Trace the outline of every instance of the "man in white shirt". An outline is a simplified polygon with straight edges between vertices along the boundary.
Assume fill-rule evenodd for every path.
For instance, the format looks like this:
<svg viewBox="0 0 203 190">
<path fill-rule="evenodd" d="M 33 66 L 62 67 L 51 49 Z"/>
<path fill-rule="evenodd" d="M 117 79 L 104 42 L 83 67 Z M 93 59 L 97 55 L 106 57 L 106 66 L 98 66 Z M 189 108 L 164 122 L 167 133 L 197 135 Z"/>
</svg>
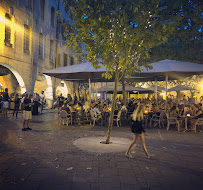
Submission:
<svg viewBox="0 0 203 190">
<path fill-rule="evenodd" d="M 101 117 L 101 113 L 98 108 L 98 104 L 96 104 L 94 108 L 92 110 L 96 118 L 97 116 L 97 119 L 100 115 Z"/>
<path fill-rule="evenodd" d="M 43 108 L 45 101 L 45 95 L 43 90 L 40 95 L 40 99 L 41 109 L 41 113 L 42 115 Z"/>
</svg>

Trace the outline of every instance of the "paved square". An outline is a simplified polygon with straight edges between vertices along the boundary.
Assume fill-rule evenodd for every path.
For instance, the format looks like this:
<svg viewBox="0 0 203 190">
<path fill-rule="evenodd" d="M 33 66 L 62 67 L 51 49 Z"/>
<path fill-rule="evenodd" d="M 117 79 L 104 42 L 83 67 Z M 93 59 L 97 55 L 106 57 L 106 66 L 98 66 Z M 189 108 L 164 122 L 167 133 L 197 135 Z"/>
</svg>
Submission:
<svg viewBox="0 0 203 190">
<path fill-rule="evenodd" d="M 78 126 L 65 126 L 59 124 L 58 115 L 55 110 L 47 110 L 43 115 L 35 116 L 29 126 L 34 130 L 25 132 L 21 131 L 22 125 L 22 119 L 16 120 L 12 118 L 4 118 L 0 117 L 0 190 L 63 190 L 132 190 L 134 189 L 139 190 L 143 189 L 150 190 L 190 190 L 203 188 L 203 133 L 198 132 L 196 134 L 192 132 L 178 133 L 175 128 L 168 131 L 164 129 L 147 129 L 146 145 L 150 154 L 154 155 L 151 159 L 147 159 L 139 142 L 133 149 L 133 159 L 125 158 L 124 151 L 128 146 L 128 142 L 132 141 L 132 135 L 128 126 L 120 127 L 113 126 L 112 138 L 117 144 L 121 143 L 121 150 L 118 145 L 115 152 L 113 148 L 106 152 L 94 151 L 94 149 L 97 145 L 95 139 L 99 142 L 101 138 L 105 139 L 107 131 L 106 127 L 84 125 Z M 84 139 L 88 139 L 85 148 L 78 146 L 77 142 L 81 141 L 85 142 Z M 124 142 L 116 142 L 115 139 L 119 139 Z M 90 139 L 95 140 L 89 143 Z"/>
</svg>

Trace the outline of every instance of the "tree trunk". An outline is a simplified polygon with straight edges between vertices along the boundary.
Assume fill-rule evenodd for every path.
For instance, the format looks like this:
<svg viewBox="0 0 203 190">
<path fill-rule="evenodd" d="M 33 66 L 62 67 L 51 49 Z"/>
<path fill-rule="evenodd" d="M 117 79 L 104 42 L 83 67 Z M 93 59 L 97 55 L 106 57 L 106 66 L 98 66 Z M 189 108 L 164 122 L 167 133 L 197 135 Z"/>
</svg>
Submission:
<svg viewBox="0 0 203 190">
<path fill-rule="evenodd" d="M 110 144 L 111 132 L 112 134 L 113 121 L 115 108 L 115 104 L 117 91 L 117 87 L 119 80 L 118 82 L 119 77 L 119 73 L 117 68 L 116 70 L 115 75 L 115 84 L 113 98 L 112 105 L 111 109 L 109 122 L 108 127 L 108 131 L 107 135 L 106 144 Z"/>
<path fill-rule="evenodd" d="M 126 105 L 127 99 L 126 95 L 125 86 L 124 78 L 122 79 L 122 83 L 123 97 L 123 104 Z"/>
</svg>

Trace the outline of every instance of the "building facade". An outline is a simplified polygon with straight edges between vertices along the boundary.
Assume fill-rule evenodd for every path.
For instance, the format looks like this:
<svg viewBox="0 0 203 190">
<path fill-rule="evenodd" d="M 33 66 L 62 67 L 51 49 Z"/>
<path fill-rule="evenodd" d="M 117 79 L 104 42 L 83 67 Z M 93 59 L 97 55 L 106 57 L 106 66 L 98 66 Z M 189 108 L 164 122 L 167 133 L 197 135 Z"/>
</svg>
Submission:
<svg viewBox="0 0 203 190">
<path fill-rule="evenodd" d="M 26 90 L 29 93 L 41 93 L 42 90 L 45 91 L 45 95 L 50 108 L 51 107 L 54 95 L 61 93 L 66 97 L 67 93 L 72 94 L 74 89 L 77 84 L 56 79 L 50 77 L 42 74 L 43 71 L 69 65 L 76 64 L 74 52 L 65 45 L 65 39 L 64 32 L 66 28 L 63 26 L 63 22 L 65 22 L 68 17 L 68 13 L 64 9 L 63 5 L 60 0 L 0 0 L 0 83 L 1 89 L 8 88 L 9 93 L 15 92 L 23 94 Z M 62 13 L 61 20 L 57 20 L 57 11 Z M 5 73 L 5 69 L 9 71 L 9 74 Z"/>
</svg>

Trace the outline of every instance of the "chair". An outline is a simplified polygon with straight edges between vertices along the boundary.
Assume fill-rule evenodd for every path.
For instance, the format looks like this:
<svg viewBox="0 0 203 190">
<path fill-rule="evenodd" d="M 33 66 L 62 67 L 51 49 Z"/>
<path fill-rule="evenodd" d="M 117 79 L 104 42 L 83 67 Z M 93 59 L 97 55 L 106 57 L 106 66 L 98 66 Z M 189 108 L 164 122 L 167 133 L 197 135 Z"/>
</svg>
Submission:
<svg viewBox="0 0 203 190">
<path fill-rule="evenodd" d="M 203 127 L 203 118 L 198 118 L 198 119 L 195 123 L 195 127 L 194 130 L 196 134 L 196 130 L 197 126 L 199 126 Z"/>
<path fill-rule="evenodd" d="M 168 132 L 170 125 L 176 124 L 174 125 L 177 125 L 178 131 L 179 133 L 180 129 L 180 125 L 177 119 L 177 117 L 169 117 L 169 116 L 166 112 L 167 122 L 167 128 L 166 128 Z"/>
<path fill-rule="evenodd" d="M 85 112 L 87 111 L 83 111 L 83 123 L 89 122 L 90 120 L 90 111 Z"/>
<path fill-rule="evenodd" d="M 60 123 L 63 122 L 64 123 L 65 121 L 68 127 L 68 121 L 69 119 L 72 126 L 72 118 L 71 114 L 68 114 L 65 110 L 61 110 L 59 114 L 61 121 L 60 119 Z"/>
<path fill-rule="evenodd" d="M 163 110 L 160 114 L 160 116 L 159 116 L 156 114 L 152 115 L 152 118 L 150 120 L 150 129 L 152 126 L 152 122 L 157 122 L 159 124 L 159 128 L 161 128 L 161 124 L 164 128 L 164 123 L 163 119 L 164 117 L 164 113 Z"/>
<path fill-rule="evenodd" d="M 121 115 L 122 111 L 120 110 L 117 115 L 114 115 L 113 121 L 116 121 L 118 128 L 119 126 L 119 121 L 121 126 L 121 122 L 120 118 L 121 120 Z"/>
</svg>

